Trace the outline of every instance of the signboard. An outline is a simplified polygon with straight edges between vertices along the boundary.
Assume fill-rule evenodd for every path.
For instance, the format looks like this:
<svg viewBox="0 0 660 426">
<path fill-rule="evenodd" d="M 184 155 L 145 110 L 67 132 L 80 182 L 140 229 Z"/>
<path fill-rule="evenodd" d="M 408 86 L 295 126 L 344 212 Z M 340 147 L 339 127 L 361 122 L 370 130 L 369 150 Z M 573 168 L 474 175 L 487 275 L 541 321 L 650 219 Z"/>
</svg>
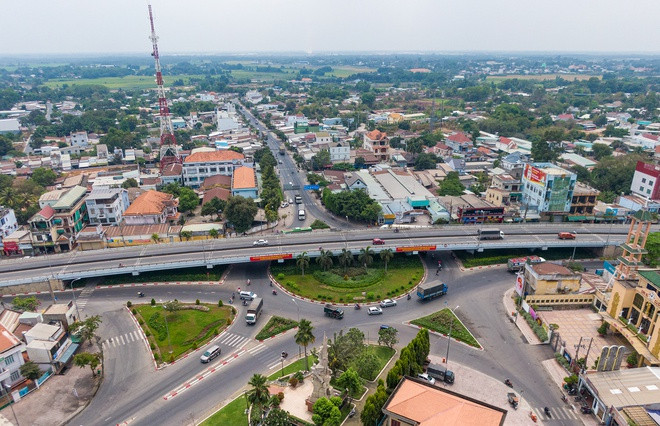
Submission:
<svg viewBox="0 0 660 426">
<path fill-rule="evenodd" d="M 277 254 L 271 255 L 255 256 L 251 256 L 250 259 L 251 262 L 266 261 L 274 260 L 287 259 L 292 259 L 292 254 L 290 253 L 286 253 L 288 254 Z"/>
<path fill-rule="evenodd" d="M 522 274 L 518 274 L 516 278 L 516 281 L 515 290 L 518 294 L 518 295 L 522 297 L 523 295 L 524 280 L 524 276 Z"/>
<path fill-rule="evenodd" d="M 524 175 L 527 180 L 536 185 L 545 186 L 546 176 L 545 172 L 528 164 L 525 167 Z"/>
<path fill-rule="evenodd" d="M 304 188 L 304 190 L 319 190 L 320 188 L 320 186 L 318 185 L 305 185 Z"/>
<path fill-rule="evenodd" d="M 437 246 L 433 245 L 427 245 L 425 246 L 408 246 L 396 247 L 396 252 L 403 252 L 422 251 L 435 251 Z"/>
</svg>

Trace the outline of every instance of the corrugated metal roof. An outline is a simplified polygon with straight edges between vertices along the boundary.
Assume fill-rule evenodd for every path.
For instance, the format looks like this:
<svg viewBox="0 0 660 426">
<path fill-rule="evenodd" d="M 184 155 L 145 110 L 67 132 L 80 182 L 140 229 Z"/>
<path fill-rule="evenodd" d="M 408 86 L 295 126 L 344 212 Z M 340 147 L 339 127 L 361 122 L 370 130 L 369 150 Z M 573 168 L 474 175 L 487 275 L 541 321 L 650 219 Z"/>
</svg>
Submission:
<svg viewBox="0 0 660 426">
<path fill-rule="evenodd" d="M 68 193 L 60 198 L 53 206 L 54 209 L 65 209 L 73 207 L 86 193 L 87 189 L 81 186 L 74 186 Z"/>
</svg>

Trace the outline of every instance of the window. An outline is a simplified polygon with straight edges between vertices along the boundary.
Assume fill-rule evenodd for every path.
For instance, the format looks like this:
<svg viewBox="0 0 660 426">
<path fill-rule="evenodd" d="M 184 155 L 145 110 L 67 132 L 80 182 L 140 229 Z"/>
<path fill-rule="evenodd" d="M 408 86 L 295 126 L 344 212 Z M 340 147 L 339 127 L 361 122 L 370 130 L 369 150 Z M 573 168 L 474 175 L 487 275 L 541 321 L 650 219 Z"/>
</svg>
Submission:
<svg viewBox="0 0 660 426">
<path fill-rule="evenodd" d="M 13 354 L 6 357 L 5 356 L 4 362 L 5 360 L 5 365 L 7 366 L 13 363 L 14 361 L 14 356 Z"/>
<path fill-rule="evenodd" d="M 642 178 L 641 182 L 644 183 L 646 183 L 646 178 Z"/>
<path fill-rule="evenodd" d="M 644 190 L 644 186 L 640 186 L 639 190 L 643 192 Z"/>
<path fill-rule="evenodd" d="M 392 426 L 401 426 L 401 422 L 397 420 L 393 419 L 391 419 L 390 424 Z"/>
<path fill-rule="evenodd" d="M 10 376 L 10 380 L 13 382 L 17 381 L 20 377 L 20 372 L 21 371 L 17 370 L 13 372 L 12 372 Z"/>
</svg>

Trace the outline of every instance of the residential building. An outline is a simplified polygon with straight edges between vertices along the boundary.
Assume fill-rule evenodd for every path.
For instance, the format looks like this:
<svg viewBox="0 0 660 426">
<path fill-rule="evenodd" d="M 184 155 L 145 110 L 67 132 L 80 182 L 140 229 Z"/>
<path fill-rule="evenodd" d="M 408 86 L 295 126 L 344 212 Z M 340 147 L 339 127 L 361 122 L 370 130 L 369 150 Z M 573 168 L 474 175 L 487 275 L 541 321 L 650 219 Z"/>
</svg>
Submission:
<svg viewBox="0 0 660 426">
<path fill-rule="evenodd" d="M 507 410 L 486 403 L 440 386 L 432 385 L 424 380 L 404 376 L 385 403 L 382 409 L 385 419 L 379 424 L 383 426 L 450 426 L 464 424 L 487 426 L 502 426 L 505 422 Z"/>
<path fill-rule="evenodd" d="M 322 131 L 324 132 L 316 132 L 315 135 L 315 139 L 317 143 L 323 143 L 327 144 L 332 143 L 333 139 L 329 132 Z"/>
<path fill-rule="evenodd" d="M 501 173 L 493 175 L 491 183 L 491 187 L 497 188 L 507 192 L 512 200 L 518 201 L 522 198 L 521 183 L 520 178 L 516 178 L 510 174 L 506 173 Z"/>
<path fill-rule="evenodd" d="M 344 142 L 328 143 L 329 147 L 330 159 L 332 163 L 345 162 L 350 162 L 350 145 L 348 141 L 342 141 Z"/>
<path fill-rule="evenodd" d="M 72 358 L 73 354 L 79 345 L 72 342 L 62 324 L 58 322 L 54 322 L 50 324 L 40 322 L 35 325 L 29 330 L 22 334 L 27 344 L 26 348 L 29 359 L 39 365 L 43 370 L 53 366 L 57 372 Z"/>
<path fill-rule="evenodd" d="M 178 200 L 171 194 L 150 190 L 137 197 L 124 212 L 124 221 L 126 225 L 146 225 L 171 223 L 177 220 L 179 216 L 178 209 Z"/>
<path fill-rule="evenodd" d="M 445 144 L 451 148 L 453 153 L 458 155 L 465 154 L 473 148 L 473 143 L 471 139 L 465 133 L 461 132 L 457 132 L 450 135 L 445 138 Z"/>
<path fill-rule="evenodd" d="M 639 161 L 638 160 L 631 185 L 631 189 L 632 193 L 644 198 L 647 198 L 653 200 L 660 200 L 660 166 Z"/>
<path fill-rule="evenodd" d="M 89 217 L 89 223 L 94 224 L 113 225 L 121 223 L 124 211 L 128 208 L 129 204 L 128 191 L 123 188 L 109 188 L 95 187 L 85 200 Z"/>
<path fill-rule="evenodd" d="M 389 161 L 389 139 L 387 136 L 387 134 L 378 130 L 374 130 L 364 134 L 363 143 L 363 148 L 364 148 L 370 151 L 374 154 L 378 161 L 385 162 Z"/>
<path fill-rule="evenodd" d="M 0 206 L 0 248 L 2 247 L 2 243 L 3 239 L 11 234 L 18 229 L 18 226 L 14 210 L 13 209 Z"/>
<path fill-rule="evenodd" d="M 140 225 L 131 225 L 115 227 L 108 227 L 105 235 L 107 248 L 141 245 L 154 244 L 161 242 L 175 242 L 180 241 L 180 234 L 182 227 L 178 225 L 174 226 L 163 223 L 164 224 Z M 154 235 L 158 236 L 158 240 L 154 241 Z"/>
<path fill-rule="evenodd" d="M 576 180 L 576 174 L 550 163 L 534 163 L 530 164 L 526 164 L 522 178 L 522 202 L 540 212 L 547 213 L 566 213 L 570 211 L 572 196 Z"/>
<path fill-rule="evenodd" d="M 249 198 L 256 199 L 258 196 L 256 173 L 254 169 L 246 166 L 240 166 L 234 170 L 231 189 L 232 193 L 232 196 L 241 196 L 245 198 Z"/>
<path fill-rule="evenodd" d="M 566 267 L 548 262 L 534 264 L 526 263 L 524 273 L 524 295 L 537 295 L 560 294 L 573 293 L 579 290 L 580 286 L 581 274 L 574 272 Z"/>
<path fill-rule="evenodd" d="M 3 387 L 12 386 L 17 382 L 22 379 L 20 372 L 20 368 L 25 362 L 22 354 L 25 350 L 25 345 L 3 325 L 0 324 L 0 383 Z"/>
<path fill-rule="evenodd" d="M 528 160 L 528 156 L 524 155 L 519 152 L 514 152 L 502 158 L 500 166 L 503 170 L 507 171 L 510 175 L 517 179 L 521 179 L 523 170 L 525 165 Z"/>
<path fill-rule="evenodd" d="M 3 254 L 7 256 L 31 254 L 33 253 L 33 249 L 31 232 L 29 230 L 19 229 L 9 235 L 3 238 Z"/>
<path fill-rule="evenodd" d="M 183 165 L 183 179 L 184 185 L 192 188 L 196 188 L 200 187 L 205 178 L 219 174 L 231 176 L 235 168 L 243 165 L 245 158 L 243 154 L 230 150 L 224 150 L 220 151 L 203 151 L 195 152 L 185 158 Z"/>
<path fill-rule="evenodd" d="M 172 183 L 183 185 L 183 168 L 182 164 L 176 163 L 171 163 L 163 168 L 160 176 L 162 185 L 166 185 Z"/>
<path fill-rule="evenodd" d="M 584 217 L 579 220 L 593 220 L 594 209 L 596 205 L 598 196 L 600 192 L 594 188 L 580 182 L 576 182 L 574 187 L 570 209 L 570 214 L 585 215 L 592 216 L 592 218 Z"/>
<path fill-rule="evenodd" d="M 505 209 L 501 206 L 495 206 L 487 202 L 472 194 L 468 194 L 460 196 L 446 196 L 438 197 L 439 201 L 449 213 L 452 220 L 465 224 L 498 223 L 502 223 Z"/>
<path fill-rule="evenodd" d="M 486 201 L 494 206 L 499 207 L 503 207 L 509 205 L 511 201 L 510 192 L 491 186 L 486 191 Z"/>
<path fill-rule="evenodd" d="M 12 133 L 16 134 L 20 133 L 20 121 L 16 118 L 11 118 L 9 119 L 0 119 L 0 134 L 8 133 Z"/>
<path fill-rule="evenodd" d="M 42 314 L 43 319 L 45 323 L 52 323 L 53 321 L 61 323 L 65 330 L 68 331 L 69 326 L 77 320 L 76 314 L 77 316 L 76 308 L 72 300 L 67 303 L 55 303 L 48 306 Z"/>
<path fill-rule="evenodd" d="M 87 132 L 82 131 L 78 132 L 70 133 L 70 136 L 66 139 L 70 146 L 75 146 L 85 148 L 89 145 L 89 141 L 88 137 Z"/>
</svg>

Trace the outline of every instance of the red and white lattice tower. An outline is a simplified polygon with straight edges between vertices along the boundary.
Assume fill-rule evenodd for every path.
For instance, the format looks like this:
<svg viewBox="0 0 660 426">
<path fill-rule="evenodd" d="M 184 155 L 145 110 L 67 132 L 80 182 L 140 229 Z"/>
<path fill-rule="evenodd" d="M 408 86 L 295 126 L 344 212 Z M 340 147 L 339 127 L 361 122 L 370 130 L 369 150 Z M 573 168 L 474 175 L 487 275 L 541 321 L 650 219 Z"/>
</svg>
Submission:
<svg viewBox="0 0 660 426">
<path fill-rule="evenodd" d="M 167 100 L 165 93 L 157 43 L 158 38 L 155 32 L 151 4 L 148 5 L 151 33 L 150 37 L 153 47 L 152 55 L 155 61 L 156 78 L 159 108 L 160 126 L 160 167 L 161 171 L 168 165 L 174 163 L 182 163 L 173 131 L 173 127 Z"/>
</svg>

